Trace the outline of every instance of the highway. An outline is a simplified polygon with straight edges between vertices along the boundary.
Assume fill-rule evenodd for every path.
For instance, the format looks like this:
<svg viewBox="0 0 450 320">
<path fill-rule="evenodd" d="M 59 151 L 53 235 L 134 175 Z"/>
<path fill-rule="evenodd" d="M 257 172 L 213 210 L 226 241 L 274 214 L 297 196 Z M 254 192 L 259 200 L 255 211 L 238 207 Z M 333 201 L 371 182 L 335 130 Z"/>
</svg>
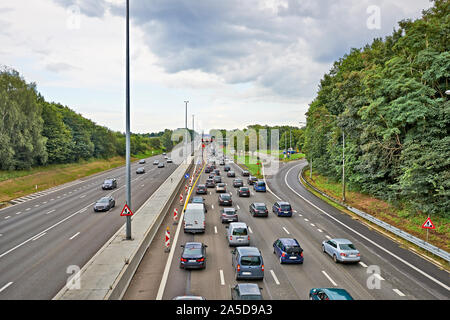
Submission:
<svg viewBox="0 0 450 320">
<path fill-rule="evenodd" d="M 396 242 L 317 198 L 304 189 L 298 179 L 301 168 L 306 165 L 306 161 L 295 161 L 280 164 L 280 170 L 276 175 L 267 178 L 267 184 L 270 190 L 264 193 L 256 193 L 252 190 L 251 198 L 238 198 L 232 184 L 232 178 L 227 178 L 222 166 L 216 161 L 223 180 L 233 195 L 233 207 L 238 208 L 239 220 L 245 222 L 250 228 L 250 244 L 260 249 L 264 260 L 265 270 L 264 281 L 251 281 L 259 284 L 264 298 L 272 300 L 287 300 L 308 299 L 309 289 L 318 287 L 333 288 L 344 288 L 357 300 L 418 300 L 450 299 L 448 272 L 400 245 Z M 158 290 L 163 290 L 162 299 L 169 300 L 176 296 L 189 295 L 203 296 L 208 300 L 227 300 L 231 298 L 230 288 L 237 283 L 231 263 L 231 249 L 227 244 L 225 227 L 220 221 L 218 201 L 216 191 L 211 188 L 205 198 L 208 210 L 206 217 L 206 233 L 193 235 L 180 231 L 176 245 L 172 241 L 173 261 L 168 261 L 169 254 L 164 252 L 163 239 L 165 227 L 170 227 L 173 240 L 175 232 L 171 217 L 167 217 L 163 223 L 156 241 L 149 248 L 129 287 L 124 299 L 157 299 Z M 361 253 L 361 262 L 354 264 L 336 264 L 331 257 L 322 252 L 321 242 L 331 238 L 345 238 L 351 240 Z M 189 241 L 197 241 L 207 244 L 207 267 L 203 270 L 185 270 L 179 268 L 179 260 L 181 253 L 180 245 Z M 281 265 L 273 252 L 273 242 L 279 237 L 292 237 L 297 239 L 304 250 L 304 263 L 300 265 Z M 294 210 L 293 217 L 278 217 L 271 212 L 272 204 L 279 199 L 290 202 Z M 248 208 L 252 202 L 264 202 L 270 211 L 267 218 L 250 216 Z M 236 177 L 240 177 L 241 169 L 235 164 L 231 162 L 232 168 L 236 173 Z M 169 272 L 166 282 L 161 283 L 161 276 L 167 267 Z M 198 183 L 205 183 L 207 175 L 203 173 Z M 176 200 L 172 205 L 172 209 L 181 207 Z"/>
<path fill-rule="evenodd" d="M 96 174 L 42 193 L 39 197 L 30 196 L 29 200 L 6 208 L 0 211 L 0 300 L 14 299 L 51 300 L 65 284 L 76 268 L 81 268 L 107 241 L 125 222 L 125 218 L 119 215 L 125 203 L 125 167 L 123 166 L 102 173 Z M 131 163 L 132 209 L 135 213 L 159 186 L 177 168 L 176 164 L 166 164 L 164 169 L 152 164 L 155 159 L 166 162 L 161 154 L 147 159 L 145 164 Z M 116 206 L 108 212 L 93 212 L 93 203 L 105 195 L 112 195 L 116 201 Z M 118 188 L 111 190 L 102 190 L 101 185 L 106 178 L 117 178 Z M 137 167 L 145 167 L 147 173 L 137 175 L 135 171 Z"/>
</svg>

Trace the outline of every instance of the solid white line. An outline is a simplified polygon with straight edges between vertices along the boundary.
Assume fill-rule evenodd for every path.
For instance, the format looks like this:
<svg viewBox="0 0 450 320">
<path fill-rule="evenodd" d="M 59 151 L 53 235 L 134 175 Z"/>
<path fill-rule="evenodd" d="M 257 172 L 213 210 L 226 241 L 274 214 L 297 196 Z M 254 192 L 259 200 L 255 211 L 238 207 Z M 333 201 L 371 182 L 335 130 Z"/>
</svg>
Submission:
<svg viewBox="0 0 450 320">
<path fill-rule="evenodd" d="M 335 221 L 359 236 L 393 257 L 426 277 L 444 288 L 450 292 L 450 287 L 429 275 L 425 272 L 411 264 L 405 260 L 399 257 L 382 246 L 365 236 L 353 229 L 337 219 L 326 212 L 302 196 L 293 189 L 287 182 L 287 176 L 292 169 L 300 165 L 296 165 L 289 169 L 285 176 L 285 183 L 289 189 L 300 197 L 305 201 L 318 210 L 326 215 L 331 219 Z"/>
<path fill-rule="evenodd" d="M 270 272 L 274 280 L 277 285 L 280 285 L 280 283 L 273 270 L 270 270 Z"/>
<path fill-rule="evenodd" d="M 48 212 L 45 214 L 49 214 L 55 211 L 56 210 L 52 210 Z"/>
<path fill-rule="evenodd" d="M 324 271 L 322 271 L 322 272 L 334 286 L 338 286 L 337 285 L 329 275 Z"/>
<path fill-rule="evenodd" d="M 400 296 L 404 297 L 406 295 L 403 293 L 398 289 L 394 289 L 392 290 Z"/>
<path fill-rule="evenodd" d="M 220 279 L 221 285 L 225 285 L 224 275 L 223 270 L 219 270 L 220 275 Z"/>
<path fill-rule="evenodd" d="M 46 232 L 44 232 L 40 234 L 33 238 L 32 241 L 34 241 L 38 239 L 46 234 Z"/>
<path fill-rule="evenodd" d="M 12 282 L 10 282 L 8 283 L 1 288 L 0 287 L 0 292 L 2 292 L 3 291 L 11 285 L 14 283 Z"/>
<path fill-rule="evenodd" d="M 248 228 L 249 232 L 252 233 L 254 232 L 252 230 L 249 226 Z"/>
<path fill-rule="evenodd" d="M 284 227 L 282 227 L 287 234 L 290 234 L 288 230 Z"/>
<path fill-rule="evenodd" d="M 359 263 L 362 267 L 367 268 L 368 266 L 364 263 L 360 261 Z"/>
<path fill-rule="evenodd" d="M 70 240 L 74 239 L 76 237 L 81 233 L 79 232 L 77 233 L 70 238 L 68 239 Z"/>
</svg>

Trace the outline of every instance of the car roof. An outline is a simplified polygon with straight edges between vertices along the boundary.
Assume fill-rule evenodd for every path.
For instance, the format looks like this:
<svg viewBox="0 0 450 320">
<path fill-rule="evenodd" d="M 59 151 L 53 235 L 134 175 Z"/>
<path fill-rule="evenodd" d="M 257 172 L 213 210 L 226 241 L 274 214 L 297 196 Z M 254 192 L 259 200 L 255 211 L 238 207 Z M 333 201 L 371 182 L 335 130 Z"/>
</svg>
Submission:
<svg viewBox="0 0 450 320">
<path fill-rule="evenodd" d="M 256 205 L 254 206 L 266 206 L 265 203 L 256 202 L 252 204 Z"/>
<path fill-rule="evenodd" d="M 111 198 L 108 196 L 104 197 L 103 197 L 98 200 L 99 202 L 103 200 L 108 200 Z"/>
<path fill-rule="evenodd" d="M 321 290 L 327 294 L 330 299 L 338 300 L 342 300 L 344 299 L 346 300 L 351 299 L 353 300 L 352 296 L 344 289 L 338 288 L 321 288 Z"/>
<path fill-rule="evenodd" d="M 229 227 L 231 228 L 234 227 L 242 228 L 243 227 L 247 228 L 247 227 L 246 223 L 242 222 L 232 222 Z"/>
<path fill-rule="evenodd" d="M 199 247 L 203 246 L 203 243 L 199 242 L 186 242 L 184 246 L 187 247 Z"/>
<path fill-rule="evenodd" d="M 340 238 L 334 239 L 335 238 L 331 239 L 333 241 L 338 244 L 351 244 L 353 243 L 349 240 Z"/>
<path fill-rule="evenodd" d="M 261 295 L 261 293 L 258 285 L 254 283 L 240 283 L 239 285 L 238 283 L 239 290 L 241 295 Z"/>
<path fill-rule="evenodd" d="M 241 255 L 248 255 L 261 256 L 261 254 L 258 248 L 254 247 L 238 247 L 236 248 Z"/>
<path fill-rule="evenodd" d="M 285 201 L 278 201 L 276 202 L 280 205 L 290 205 L 290 203 Z"/>
<path fill-rule="evenodd" d="M 290 238 L 280 238 L 279 240 L 285 245 L 291 246 L 295 246 L 299 245 L 298 241 L 296 239 Z"/>
</svg>

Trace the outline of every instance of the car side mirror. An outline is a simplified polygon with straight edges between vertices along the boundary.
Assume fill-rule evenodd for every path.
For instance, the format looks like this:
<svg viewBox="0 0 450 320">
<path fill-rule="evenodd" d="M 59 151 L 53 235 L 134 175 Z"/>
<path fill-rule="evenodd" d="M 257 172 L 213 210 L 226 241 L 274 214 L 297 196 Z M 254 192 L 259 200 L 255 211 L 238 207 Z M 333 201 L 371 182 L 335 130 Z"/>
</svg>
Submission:
<svg viewBox="0 0 450 320">
<path fill-rule="evenodd" d="M 205 248 L 209 247 L 207 246 L 209 245 L 204 245 Z"/>
</svg>

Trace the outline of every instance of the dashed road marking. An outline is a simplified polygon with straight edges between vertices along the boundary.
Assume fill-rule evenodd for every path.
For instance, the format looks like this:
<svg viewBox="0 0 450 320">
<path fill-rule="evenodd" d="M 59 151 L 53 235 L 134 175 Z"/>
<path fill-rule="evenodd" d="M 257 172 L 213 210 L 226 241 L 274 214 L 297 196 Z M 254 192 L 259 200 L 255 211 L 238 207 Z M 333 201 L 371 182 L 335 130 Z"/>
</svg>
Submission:
<svg viewBox="0 0 450 320">
<path fill-rule="evenodd" d="M 332 278 L 324 271 L 322 271 L 322 272 L 334 286 L 337 286 L 336 282 L 334 282 Z"/>
<path fill-rule="evenodd" d="M 367 268 L 368 266 L 364 263 L 360 261 L 359 263 L 362 267 Z"/>
<path fill-rule="evenodd" d="M 14 283 L 12 282 L 10 282 L 8 283 L 1 288 L 0 287 L 0 292 L 2 292 L 3 291 L 11 285 Z"/>
<path fill-rule="evenodd" d="M 270 270 L 270 272 L 274 280 L 277 285 L 280 285 L 280 283 L 273 270 Z"/>
<path fill-rule="evenodd" d="M 404 297 L 406 295 L 403 293 L 398 289 L 394 289 L 392 290 L 400 296 Z"/>
<path fill-rule="evenodd" d="M 74 239 L 76 237 L 81 233 L 79 232 L 78 232 L 70 238 L 68 239 L 70 240 Z"/>
<path fill-rule="evenodd" d="M 220 278 L 221 285 L 223 285 L 224 287 L 225 283 L 223 270 L 219 270 Z"/>
<path fill-rule="evenodd" d="M 288 230 L 284 227 L 282 227 L 287 234 L 290 234 Z"/>
<path fill-rule="evenodd" d="M 322 233 L 323 231 L 321 229 L 317 229 L 318 232 Z"/>
<path fill-rule="evenodd" d="M 56 211 L 54 210 L 52 210 L 48 212 L 45 214 L 49 214 Z"/>
</svg>

